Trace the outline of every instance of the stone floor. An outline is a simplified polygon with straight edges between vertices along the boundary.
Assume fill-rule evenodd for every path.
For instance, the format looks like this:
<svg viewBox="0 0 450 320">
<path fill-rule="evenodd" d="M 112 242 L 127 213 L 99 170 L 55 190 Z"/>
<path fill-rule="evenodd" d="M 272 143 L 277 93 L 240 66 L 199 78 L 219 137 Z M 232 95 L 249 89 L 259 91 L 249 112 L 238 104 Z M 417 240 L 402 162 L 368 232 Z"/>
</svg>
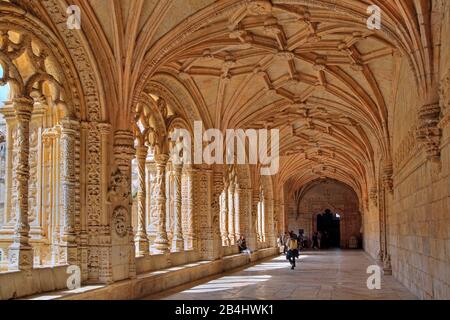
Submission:
<svg viewBox="0 0 450 320">
<path fill-rule="evenodd" d="M 417 299 L 408 290 L 391 276 L 382 276 L 381 289 L 369 290 L 367 286 L 367 280 L 370 275 L 366 273 L 367 267 L 374 264 L 373 260 L 362 251 L 352 251 L 332 250 L 330 251 L 322 251 L 302 252 L 300 259 L 295 270 L 291 270 L 289 265 L 284 256 L 280 256 L 270 260 L 236 271 L 209 278 L 145 298 L 147 300 L 159 299 L 178 300 L 225 300 L 247 299 L 251 300 L 260 299 L 288 299 L 299 300 L 303 299 L 326 300 L 358 300 L 381 299 L 389 300 L 406 299 Z"/>
</svg>

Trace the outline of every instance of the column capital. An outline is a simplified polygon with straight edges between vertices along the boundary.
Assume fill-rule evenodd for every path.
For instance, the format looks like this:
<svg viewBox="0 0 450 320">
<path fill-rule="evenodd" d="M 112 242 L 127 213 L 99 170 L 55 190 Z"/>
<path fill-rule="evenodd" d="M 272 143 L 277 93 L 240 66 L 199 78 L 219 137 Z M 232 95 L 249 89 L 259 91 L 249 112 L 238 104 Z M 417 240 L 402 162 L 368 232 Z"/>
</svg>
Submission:
<svg viewBox="0 0 450 320">
<path fill-rule="evenodd" d="M 138 160 L 139 159 L 145 160 L 147 158 L 148 152 L 148 146 L 144 145 L 140 145 L 135 148 L 136 152 L 136 156 Z"/>
<path fill-rule="evenodd" d="M 111 124 L 101 122 L 103 123 L 97 123 L 98 128 L 100 132 L 100 134 L 105 135 L 109 135 L 111 132 Z"/>
<path fill-rule="evenodd" d="M 168 154 L 158 154 L 154 156 L 155 161 L 157 165 L 166 165 L 169 159 L 170 158 Z"/>
<path fill-rule="evenodd" d="M 79 121 L 77 120 L 65 118 L 60 121 L 62 133 L 72 134 L 76 134 L 80 129 L 81 125 Z"/>
<path fill-rule="evenodd" d="M 17 118 L 22 118 L 29 121 L 31 118 L 32 110 L 33 112 L 34 100 L 30 97 L 17 97 L 19 98 L 15 98 L 12 100 L 13 104 L 13 108 Z"/>
</svg>

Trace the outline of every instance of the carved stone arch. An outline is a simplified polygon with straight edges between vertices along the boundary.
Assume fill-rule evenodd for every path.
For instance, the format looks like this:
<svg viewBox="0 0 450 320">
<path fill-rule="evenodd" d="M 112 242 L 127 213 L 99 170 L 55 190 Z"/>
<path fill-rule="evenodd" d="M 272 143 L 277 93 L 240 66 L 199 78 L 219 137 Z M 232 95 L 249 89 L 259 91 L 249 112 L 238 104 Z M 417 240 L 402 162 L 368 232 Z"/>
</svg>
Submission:
<svg viewBox="0 0 450 320">
<path fill-rule="evenodd" d="M 53 23 L 54 30 L 58 31 L 58 37 L 63 43 L 57 45 L 67 58 L 60 61 L 64 61 L 65 68 L 70 69 L 72 73 L 77 75 L 76 80 L 70 84 L 70 88 L 75 88 L 80 93 L 73 102 L 79 104 L 79 119 L 95 122 L 105 122 L 108 118 L 108 114 L 106 106 L 104 90 L 95 56 L 82 30 L 71 30 L 67 28 L 67 18 L 66 11 L 69 6 L 66 0 L 43 0 L 40 4 L 46 12 L 52 14 L 46 14 Z"/>
<path fill-rule="evenodd" d="M 167 130 L 166 115 L 165 116 L 158 107 L 158 101 L 160 100 L 156 101 L 151 95 L 151 93 L 145 93 L 147 94 L 143 94 L 141 98 L 139 103 L 149 108 L 151 112 L 151 116 L 149 117 L 152 117 L 154 121 L 154 129 L 160 133 L 160 134 L 165 135 L 167 134 Z M 163 98 L 159 96 L 157 96 L 158 99 L 162 99 L 161 103 L 165 103 Z"/>
<path fill-rule="evenodd" d="M 46 62 L 50 70 L 50 74 L 37 73 L 22 84 L 21 93 L 16 92 L 16 95 L 29 95 L 37 83 L 48 82 L 52 84 L 57 92 L 55 102 L 60 103 L 59 94 L 60 89 L 64 97 L 64 108 L 70 118 L 80 119 L 82 111 L 87 105 L 82 97 L 82 86 L 77 75 L 76 69 L 69 54 L 64 47 L 64 45 L 58 37 L 38 19 L 15 5 L 2 2 L 0 5 L 0 11 L 2 15 L 2 20 L 0 24 L 0 30 L 15 32 L 30 38 L 29 41 L 33 41 L 40 49 L 41 53 L 47 56 Z M 17 89 L 17 83 L 16 88 L 12 88 L 13 94 Z M 20 73 L 20 70 L 15 71 Z"/>
</svg>

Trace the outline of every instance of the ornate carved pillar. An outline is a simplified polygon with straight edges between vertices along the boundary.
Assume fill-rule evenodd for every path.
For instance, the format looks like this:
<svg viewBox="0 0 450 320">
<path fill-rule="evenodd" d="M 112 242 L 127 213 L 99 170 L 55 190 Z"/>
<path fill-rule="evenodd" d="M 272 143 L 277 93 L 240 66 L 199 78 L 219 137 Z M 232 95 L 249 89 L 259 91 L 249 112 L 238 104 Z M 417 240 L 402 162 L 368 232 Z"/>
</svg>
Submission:
<svg viewBox="0 0 450 320">
<path fill-rule="evenodd" d="M 78 264 L 77 249 L 77 242 L 75 228 L 75 187 L 76 183 L 75 156 L 75 145 L 77 134 L 80 129 L 80 122 L 68 119 L 61 120 L 62 127 L 61 130 L 61 147 L 60 152 L 61 170 L 60 168 L 61 178 L 61 204 L 63 220 L 63 233 L 60 246 L 60 258 L 63 263 L 74 264 Z"/>
<path fill-rule="evenodd" d="M 228 233 L 228 219 L 229 197 L 228 188 L 229 190 L 228 182 L 222 180 L 223 189 L 221 193 L 221 197 L 220 216 L 222 226 L 221 230 L 222 244 L 224 246 L 228 246 L 230 245 L 230 241 Z M 223 175 L 222 178 L 223 180 Z"/>
<path fill-rule="evenodd" d="M 174 164 L 174 176 L 173 174 L 174 181 L 174 218 L 173 216 L 174 222 L 174 234 L 172 242 L 172 252 L 179 252 L 183 251 L 184 247 L 184 242 L 182 230 L 182 181 L 181 183 L 182 175 L 182 169 L 183 169 L 182 165 Z M 191 197 L 189 196 L 189 203 Z"/>
<path fill-rule="evenodd" d="M 233 245 L 236 243 L 235 234 L 235 202 L 234 198 L 235 194 L 235 184 L 234 182 L 230 182 L 230 184 L 228 188 L 228 233 L 229 245 Z"/>
<path fill-rule="evenodd" d="M 265 215 L 266 237 L 266 241 L 269 247 L 274 247 L 276 243 L 275 238 L 275 228 L 274 205 L 274 201 L 271 199 L 266 199 L 264 203 L 265 209 Z"/>
<path fill-rule="evenodd" d="M 157 196 L 156 203 L 156 223 L 157 227 L 156 238 L 154 242 L 153 247 L 156 253 L 164 254 L 169 252 L 169 247 L 166 229 L 166 172 L 166 167 L 169 157 L 167 154 L 159 154 L 155 156 L 156 168 L 156 176 L 155 187 Z"/>
<path fill-rule="evenodd" d="M 388 236 L 388 219 L 387 208 L 393 193 L 393 181 L 392 177 L 393 173 L 393 167 L 391 162 L 387 161 L 384 165 L 383 170 L 383 188 L 380 193 L 380 204 L 379 211 L 382 223 L 380 223 L 380 228 L 382 228 L 382 232 L 380 232 L 382 239 L 381 239 L 383 246 L 382 245 L 383 251 L 382 257 L 383 259 L 383 266 L 384 274 L 388 275 L 392 274 L 392 270 L 389 251 Z"/>
<path fill-rule="evenodd" d="M 154 243 L 154 239 L 156 238 L 157 226 L 156 221 L 157 223 L 156 202 L 157 200 L 155 195 L 157 190 L 155 189 L 156 183 L 156 165 L 154 160 L 146 160 L 146 205 L 147 211 L 146 215 L 147 219 L 147 236 L 149 240 L 149 243 Z"/>
<path fill-rule="evenodd" d="M 204 167 L 197 172 L 198 178 L 198 186 L 196 199 L 196 206 L 197 210 L 196 219 L 199 221 L 198 226 L 198 248 L 201 259 L 215 259 L 214 255 L 217 255 L 218 247 L 215 243 L 220 244 L 219 220 L 213 221 L 217 212 L 212 212 L 216 209 L 216 204 L 213 200 L 214 193 L 213 178 L 213 171 L 208 168 Z"/>
<path fill-rule="evenodd" d="M 119 279 L 124 277 L 133 278 L 136 276 L 135 261 L 135 247 L 131 216 L 131 208 L 132 204 L 131 191 L 131 162 L 135 155 L 134 142 L 134 136 L 133 132 L 124 130 L 117 130 L 114 135 L 114 144 L 113 149 L 118 172 L 114 173 L 112 177 L 112 200 L 113 208 L 111 226 L 114 233 L 113 242 L 113 250 L 123 250 L 123 246 L 128 246 L 128 254 L 121 254 L 123 261 L 113 261 L 113 263 L 122 264 L 128 263 L 128 276 L 123 273 L 119 275 Z"/>
<path fill-rule="evenodd" d="M 212 173 L 212 199 L 211 226 L 210 224 L 211 232 L 211 242 L 208 248 L 208 259 L 213 260 L 219 259 L 223 256 L 222 247 L 224 239 L 223 236 L 228 237 L 222 233 L 221 235 L 220 224 L 221 208 L 220 204 L 223 197 L 222 197 L 224 186 L 223 173 L 216 168 Z"/>
<path fill-rule="evenodd" d="M 242 205 L 241 196 L 242 190 L 239 185 L 240 184 L 236 184 L 234 194 L 234 223 L 235 239 L 236 241 L 240 238 L 241 234 L 241 218 L 240 220 L 243 211 L 241 205 Z"/>
<path fill-rule="evenodd" d="M 18 159 L 14 169 L 15 177 L 13 177 L 17 182 L 17 191 L 16 224 L 13 242 L 9 249 L 9 268 L 12 270 L 18 270 L 30 271 L 33 266 L 33 253 L 32 248 L 29 243 L 29 234 L 30 228 L 28 218 L 28 199 L 29 159 L 29 128 L 33 106 L 33 100 L 27 96 L 22 98 L 15 98 L 13 101 L 13 107 L 16 113 L 17 127 Z"/>
<path fill-rule="evenodd" d="M 260 216 L 260 231 L 261 242 L 265 243 L 264 244 L 264 247 L 266 247 L 267 241 L 267 218 L 266 203 L 265 198 L 263 193 L 261 193 L 260 198 L 259 206 Z"/>
<path fill-rule="evenodd" d="M 136 150 L 136 154 L 138 174 L 137 211 L 137 230 L 135 238 L 136 251 L 138 256 L 143 256 L 149 254 L 149 240 L 147 235 L 146 226 L 146 162 L 148 150 L 148 146 L 139 146 Z"/>
<path fill-rule="evenodd" d="M 255 249 L 259 249 L 259 244 L 261 240 L 259 214 L 259 194 L 257 190 L 253 190 L 252 197 L 252 227 L 252 233 L 253 237 L 249 240 L 251 246 L 253 241 L 253 246 Z"/>
<path fill-rule="evenodd" d="M 195 222 L 194 200 L 195 186 L 195 178 L 196 170 L 192 166 L 188 166 L 186 173 L 188 193 L 187 210 L 187 231 L 185 237 L 186 245 L 185 250 L 191 250 L 196 248 Z"/>
</svg>

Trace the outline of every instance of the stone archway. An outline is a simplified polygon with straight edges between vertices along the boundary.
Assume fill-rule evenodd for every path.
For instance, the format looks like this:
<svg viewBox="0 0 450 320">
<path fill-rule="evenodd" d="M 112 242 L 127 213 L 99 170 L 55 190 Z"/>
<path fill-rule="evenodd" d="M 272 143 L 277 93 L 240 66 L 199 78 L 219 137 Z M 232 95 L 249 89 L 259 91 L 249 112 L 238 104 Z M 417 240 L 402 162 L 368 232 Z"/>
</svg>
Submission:
<svg viewBox="0 0 450 320">
<path fill-rule="evenodd" d="M 326 180 L 313 182 L 299 198 L 291 200 L 290 206 L 287 215 L 288 225 L 288 229 L 296 231 L 300 229 L 304 229 L 306 237 L 311 238 L 313 232 L 318 231 L 318 226 L 317 224 L 318 216 L 323 214 L 326 210 L 330 210 L 332 214 L 340 216 L 340 237 L 339 246 L 342 248 L 348 248 L 352 246 L 352 241 L 356 238 L 360 243 L 362 239 L 362 235 L 361 231 L 362 223 L 361 213 L 359 211 L 359 201 L 354 191 L 348 186 L 336 180 L 328 179 Z"/>
</svg>

